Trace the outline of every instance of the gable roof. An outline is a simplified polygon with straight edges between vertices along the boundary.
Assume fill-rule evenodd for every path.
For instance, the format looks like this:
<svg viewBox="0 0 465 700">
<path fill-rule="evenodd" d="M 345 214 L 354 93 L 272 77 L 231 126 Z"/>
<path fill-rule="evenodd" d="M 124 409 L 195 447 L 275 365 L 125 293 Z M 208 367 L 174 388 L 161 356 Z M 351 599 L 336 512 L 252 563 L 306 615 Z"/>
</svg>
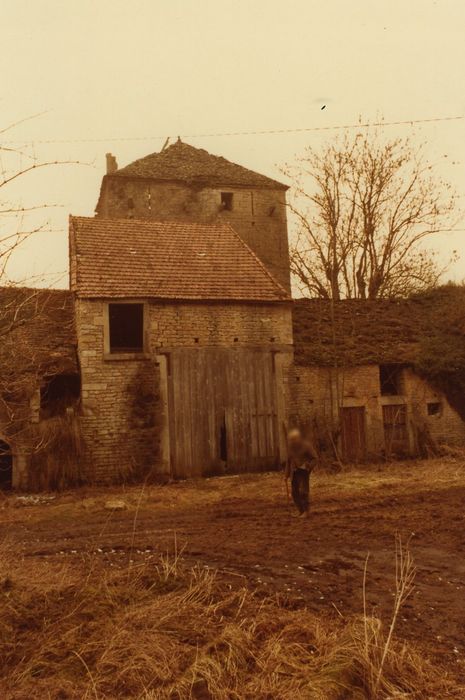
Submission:
<svg viewBox="0 0 465 700">
<path fill-rule="evenodd" d="M 346 300 L 335 302 L 332 311 L 330 301 L 318 299 L 297 299 L 293 305 L 293 327 L 296 363 L 305 366 L 335 366 L 358 366 L 366 364 L 415 364 L 422 345 L 439 325 L 449 318 L 457 325 L 453 310 L 464 309 L 460 327 L 455 330 L 465 338 L 465 288 L 461 286 L 447 285 L 409 299 L 389 300 Z"/>
<path fill-rule="evenodd" d="M 151 298 L 171 300 L 223 300 L 273 302 L 291 299 L 285 289 L 275 280 L 257 257 L 232 228 L 227 223 L 201 224 L 137 220 L 70 217 L 71 288 L 79 297 L 98 298 Z"/>
<path fill-rule="evenodd" d="M 160 152 L 156 152 L 139 159 L 128 165 L 115 171 L 109 176 L 124 177 L 135 177 L 185 182 L 191 184 L 208 185 L 216 187 L 236 186 L 286 190 L 288 187 L 282 183 L 229 161 L 222 157 L 213 155 L 203 149 L 194 147 L 178 139 L 177 141 Z"/>
</svg>

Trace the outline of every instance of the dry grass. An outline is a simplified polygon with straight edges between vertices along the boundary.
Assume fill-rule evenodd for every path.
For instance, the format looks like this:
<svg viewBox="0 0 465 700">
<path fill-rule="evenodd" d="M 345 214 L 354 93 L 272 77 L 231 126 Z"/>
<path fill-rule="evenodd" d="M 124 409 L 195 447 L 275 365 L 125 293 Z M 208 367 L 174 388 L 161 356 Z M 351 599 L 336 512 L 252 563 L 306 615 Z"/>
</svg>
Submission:
<svg viewBox="0 0 465 700">
<path fill-rule="evenodd" d="M 0 696 L 6 700 L 30 698 L 93 699 L 185 700 L 189 698 L 227 700 L 356 700 L 381 698 L 430 699 L 463 698 L 465 692 L 413 650 L 394 640 L 395 614 L 391 627 L 366 616 L 337 623 L 316 617 L 305 610 L 293 610 L 273 598 L 262 599 L 246 588 L 233 589 L 212 572 L 198 568 L 186 568 L 179 557 L 164 557 L 127 568 L 106 570 L 93 558 L 83 559 L 79 567 L 21 563 L 4 554 L 0 579 Z M 411 580 L 411 568 L 401 547 L 398 557 L 399 607 Z"/>
<path fill-rule="evenodd" d="M 81 484 L 83 480 L 83 475 L 80 465 L 82 450 L 82 440 L 78 418 L 73 414 L 55 416 L 42 421 L 36 426 L 36 443 L 31 457 L 30 480 L 29 485 L 32 491 L 55 490 L 61 490 Z"/>
</svg>

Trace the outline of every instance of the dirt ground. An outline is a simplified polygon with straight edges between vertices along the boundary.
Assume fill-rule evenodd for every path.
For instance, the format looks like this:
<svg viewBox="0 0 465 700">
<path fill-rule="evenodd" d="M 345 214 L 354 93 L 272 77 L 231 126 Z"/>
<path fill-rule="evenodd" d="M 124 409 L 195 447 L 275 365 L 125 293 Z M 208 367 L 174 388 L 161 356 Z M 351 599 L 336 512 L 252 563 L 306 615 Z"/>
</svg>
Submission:
<svg viewBox="0 0 465 700">
<path fill-rule="evenodd" d="M 22 496 L 11 494 L 0 498 L 1 545 L 24 559 L 25 568 L 31 560 L 67 561 L 79 566 L 82 555 L 93 551 L 107 566 L 120 566 L 177 549 L 188 562 L 216 569 L 232 586 L 245 583 L 257 591 L 278 596 L 293 608 L 303 607 L 335 617 L 362 614 L 363 573 L 367 557 L 367 611 L 388 621 L 395 591 L 395 537 L 398 532 L 413 554 L 417 570 L 415 589 L 402 612 L 397 631 L 399 638 L 413 640 L 448 671 L 463 679 L 465 675 L 465 461 L 450 459 L 365 466 L 333 475 L 314 472 L 311 485 L 311 517 L 307 520 L 295 519 L 293 507 L 287 501 L 282 479 L 277 473 L 218 478 L 158 486 L 83 489 L 58 495 Z M 125 502 L 125 510 L 107 510 L 104 504 L 116 498 Z"/>
</svg>

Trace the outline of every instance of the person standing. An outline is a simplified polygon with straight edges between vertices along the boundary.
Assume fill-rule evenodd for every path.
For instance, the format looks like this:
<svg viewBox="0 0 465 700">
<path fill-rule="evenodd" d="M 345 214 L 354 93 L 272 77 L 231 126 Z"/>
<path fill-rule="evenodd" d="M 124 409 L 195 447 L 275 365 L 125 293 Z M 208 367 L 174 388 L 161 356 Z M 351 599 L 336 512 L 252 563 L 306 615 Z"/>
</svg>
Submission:
<svg viewBox="0 0 465 700">
<path fill-rule="evenodd" d="M 285 467 L 284 479 L 291 479 L 291 485 L 292 497 L 301 517 L 308 517 L 309 505 L 309 485 L 310 474 L 314 467 L 316 455 L 310 443 L 303 439 L 301 432 L 297 428 L 288 432 L 288 456 Z"/>
</svg>

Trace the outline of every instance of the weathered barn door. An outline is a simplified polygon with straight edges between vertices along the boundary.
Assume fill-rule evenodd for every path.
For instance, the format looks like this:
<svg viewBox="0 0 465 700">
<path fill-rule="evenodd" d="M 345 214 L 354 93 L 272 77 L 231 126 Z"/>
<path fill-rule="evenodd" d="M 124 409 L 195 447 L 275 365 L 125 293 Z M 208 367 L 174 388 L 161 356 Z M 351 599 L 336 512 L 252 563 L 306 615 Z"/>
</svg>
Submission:
<svg viewBox="0 0 465 700">
<path fill-rule="evenodd" d="M 168 367 L 168 407 L 170 442 L 171 468 L 174 477 L 184 477 L 212 473 L 228 473 L 271 468 L 279 464 L 279 424 L 277 412 L 277 384 L 273 353 L 248 349 L 190 348 L 175 350 L 169 354 Z"/>
<path fill-rule="evenodd" d="M 383 417 L 386 453 L 388 456 L 394 454 L 408 454 L 409 444 L 407 425 L 407 413 L 405 404 L 399 404 L 397 405 L 383 405 Z"/>
<path fill-rule="evenodd" d="M 348 461 L 356 462 L 363 459 L 366 453 L 365 424 L 365 407 L 343 407 L 340 414 L 341 420 L 341 427 L 342 447 L 344 459 Z"/>
</svg>

